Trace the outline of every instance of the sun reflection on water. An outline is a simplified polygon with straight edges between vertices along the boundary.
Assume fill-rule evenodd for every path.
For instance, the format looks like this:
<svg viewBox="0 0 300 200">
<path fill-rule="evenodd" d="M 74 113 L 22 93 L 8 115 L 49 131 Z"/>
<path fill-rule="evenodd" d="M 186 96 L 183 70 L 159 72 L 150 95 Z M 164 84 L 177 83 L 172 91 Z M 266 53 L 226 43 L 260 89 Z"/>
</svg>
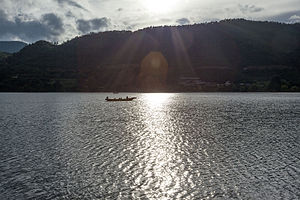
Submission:
<svg viewBox="0 0 300 200">
<path fill-rule="evenodd" d="M 147 103 L 151 109 L 155 108 L 156 107 L 160 107 L 166 104 L 167 104 L 170 99 L 174 94 L 166 93 L 148 93 L 150 94 L 145 94 L 144 97 Z"/>
<path fill-rule="evenodd" d="M 176 152 L 176 145 L 174 142 L 174 133 L 170 131 L 174 129 L 175 124 L 170 119 L 169 110 L 169 104 L 174 94 L 158 93 L 151 94 L 145 94 L 143 97 L 145 103 L 143 110 L 142 120 L 145 125 L 144 134 L 140 135 L 139 149 L 140 149 L 139 155 L 145 155 L 143 161 L 145 168 L 144 174 L 147 181 L 141 187 L 142 190 L 152 192 L 146 194 L 149 199 L 153 198 L 168 199 L 180 190 L 180 182 L 179 169 L 177 169 L 178 163 L 181 159 Z"/>
</svg>

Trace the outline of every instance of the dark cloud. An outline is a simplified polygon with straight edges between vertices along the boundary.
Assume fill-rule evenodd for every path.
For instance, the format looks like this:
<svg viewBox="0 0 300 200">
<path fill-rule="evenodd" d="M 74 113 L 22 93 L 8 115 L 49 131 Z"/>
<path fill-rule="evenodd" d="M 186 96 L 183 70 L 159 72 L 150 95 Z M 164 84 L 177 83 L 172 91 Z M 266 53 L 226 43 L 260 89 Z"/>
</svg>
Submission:
<svg viewBox="0 0 300 200">
<path fill-rule="evenodd" d="M 75 16 L 71 11 L 67 11 L 69 12 L 65 13 L 65 16 L 69 18 L 74 18 Z"/>
<path fill-rule="evenodd" d="M 180 18 L 182 19 L 177 19 L 176 22 L 181 25 L 189 24 L 190 22 L 190 20 L 186 18 Z"/>
<path fill-rule="evenodd" d="M 70 0 L 56 0 L 58 3 L 62 5 L 65 4 L 75 7 L 82 9 L 86 11 L 88 11 L 88 10 L 79 4 L 74 1 Z"/>
<path fill-rule="evenodd" d="M 58 34 L 62 33 L 64 30 L 62 21 L 59 17 L 52 13 L 48 13 L 50 14 L 46 14 L 42 16 L 42 20 L 43 24 L 48 25 L 46 26 L 54 32 Z"/>
<path fill-rule="evenodd" d="M 255 5 L 243 5 L 239 4 L 239 8 L 241 12 L 246 13 L 252 13 L 259 12 L 264 10 L 264 8 L 253 6 Z"/>
<path fill-rule="evenodd" d="M 9 20 L 8 17 L 3 10 L 0 10 L 0 37 L 10 36 L 19 38 L 26 41 L 30 42 L 42 39 L 55 40 L 64 32 L 63 24 L 61 18 L 57 17 L 55 14 L 51 13 L 43 15 L 41 19 L 35 20 L 26 20 L 26 21 L 18 16 L 15 17 L 13 21 Z"/>
<path fill-rule="evenodd" d="M 99 31 L 104 29 L 108 27 L 110 23 L 110 20 L 108 18 L 104 17 L 102 18 L 97 18 L 89 20 L 85 20 L 81 19 L 76 21 L 77 27 L 78 30 L 82 33 L 87 33 L 93 31 Z"/>
</svg>

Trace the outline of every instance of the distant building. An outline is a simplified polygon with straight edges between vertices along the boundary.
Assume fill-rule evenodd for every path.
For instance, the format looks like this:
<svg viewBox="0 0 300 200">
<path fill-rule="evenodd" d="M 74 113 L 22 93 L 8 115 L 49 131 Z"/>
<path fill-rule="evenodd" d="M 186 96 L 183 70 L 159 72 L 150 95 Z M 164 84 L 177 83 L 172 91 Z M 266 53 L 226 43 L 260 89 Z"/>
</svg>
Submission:
<svg viewBox="0 0 300 200">
<path fill-rule="evenodd" d="M 229 81 L 227 81 L 223 84 L 227 87 L 228 87 L 232 85 L 233 84 Z"/>
</svg>

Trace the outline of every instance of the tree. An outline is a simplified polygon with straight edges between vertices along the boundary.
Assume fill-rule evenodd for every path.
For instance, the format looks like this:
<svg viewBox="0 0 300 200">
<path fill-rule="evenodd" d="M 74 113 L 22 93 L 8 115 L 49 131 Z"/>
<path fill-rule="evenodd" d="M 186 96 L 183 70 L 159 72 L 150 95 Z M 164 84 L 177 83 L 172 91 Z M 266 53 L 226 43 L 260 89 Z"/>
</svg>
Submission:
<svg viewBox="0 0 300 200">
<path fill-rule="evenodd" d="M 276 76 L 272 77 L 272 78 L 269 84 L 269 90 L 274 91 L 280 91 L 281 87 L 281 80 L 279 76 Z"/>
</svg>

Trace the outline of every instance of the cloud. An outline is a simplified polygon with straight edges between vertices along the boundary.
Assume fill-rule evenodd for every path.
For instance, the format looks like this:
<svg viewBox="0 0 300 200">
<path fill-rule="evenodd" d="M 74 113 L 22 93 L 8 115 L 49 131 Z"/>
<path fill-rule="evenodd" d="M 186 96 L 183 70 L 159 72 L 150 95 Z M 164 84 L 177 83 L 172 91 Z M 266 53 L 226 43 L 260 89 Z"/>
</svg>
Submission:
<svg viewBox="0 0 300 200">
<path fill-rule="evenodd" d="M 272 16 L 268 18 L 266 19 L 270 21 L 282 22 L 286 22 L 293 23 L 297 22 L 296 16 L 300 16 L 300 10 L 296 11 L 294 11 L 282 13 L 277 15 Z"/>
<path fill-rule="evenodd" d="M 79 34 L 109 30 L 136 30 L 151 26 L 177 25 L 206 22 L 232 18 L 243 18 L 255 20 L 265 20 L 289 23 L 295 23 L 298 21 L 297 16 L 300 16 L 300 0 L 264 0 L 257 1 L 245 0 L 241 1 L 233 0 L 216 0 L 210 1 L 188 0 L 183 3 L 178 0 L 174 0 L 173 6 L 165 12 L 155 12 L 147 7 L 150 5 L 144 1 L 138 0 L 0 0 L 1 19 L 0 30 L 0 39 L 6 40 L 21 38 L 28 42 L 44 39 L 64 41 L 72 38 Z M 94 21 L 88 19 L 99 19 Z M 29 30 L 30 26 L 34 30 Z"/>
<path fill-rule="evenodd" d="M 52 13 L 49 13 L 42 16 L 42 21 L 45 26 L 46 24 L 48 28 L 52 30 L 53 33 L 59 34 L 63 32 L 64 30 L 63 24 L 61 19 L 59 17 Z"/>
<path fill-rule="evenodd" d="M 239 8 L 242 13 L 254 13 L 259 12 L 265 10 L 263 9 L 265 8 L 257 7 L 254 5 L 243 5 L 239 4 Z"/>
<path fill-rule="evenodd" d="M 93 31 L 98 31 L 103 30 L 109 26 L 110 22 L 110 20 L 108 18 L 104 17 L 102 18 L 96 18 L 89 20 L 85 20 L 81 19 L 76 21 L 77 27 L 77 28 L 80 32 L 84 34 Z"/>
<path fill-rule="evenodd" d="M 47 13 L 49 14 L 42 15 L 40 19 L 32 20 L 26 20 L 26 21 L 22 18 L 18 16 L 13 19 L 14 20 L 9 20 L 9 18 L 3 10 L 0 10 L 0 37 L 2 38 L 6 36 L 13 38 L 18 38 L 22 40 L 29 41 L 34 41 L 42 39 L 53 40 L 57 40 L 60 34 L 64 32 L 63 24 L 61 18 L 52 13 Z"/>
<path fill-rule="evenodd" d="M 88 11 L 88 10 L 79 4 L 71 0 L 56 0 L 59 4 L 64 5 L 65 4 L 75 7 L 79 8 L 83 10 Z"/>
<path fill-rule="evenodd" d="M 177 19 L 176 22 L 181 25 L 189 24 L 190 22 L 190 20 L 186 18 L 179 18 L 181 19 Z"/>
<path fill-rule="evenodd" d="M 295 23 L 300 23 L 300 15 L 294 15 L 289 18 L 290 22 Z"/>
</svg>

